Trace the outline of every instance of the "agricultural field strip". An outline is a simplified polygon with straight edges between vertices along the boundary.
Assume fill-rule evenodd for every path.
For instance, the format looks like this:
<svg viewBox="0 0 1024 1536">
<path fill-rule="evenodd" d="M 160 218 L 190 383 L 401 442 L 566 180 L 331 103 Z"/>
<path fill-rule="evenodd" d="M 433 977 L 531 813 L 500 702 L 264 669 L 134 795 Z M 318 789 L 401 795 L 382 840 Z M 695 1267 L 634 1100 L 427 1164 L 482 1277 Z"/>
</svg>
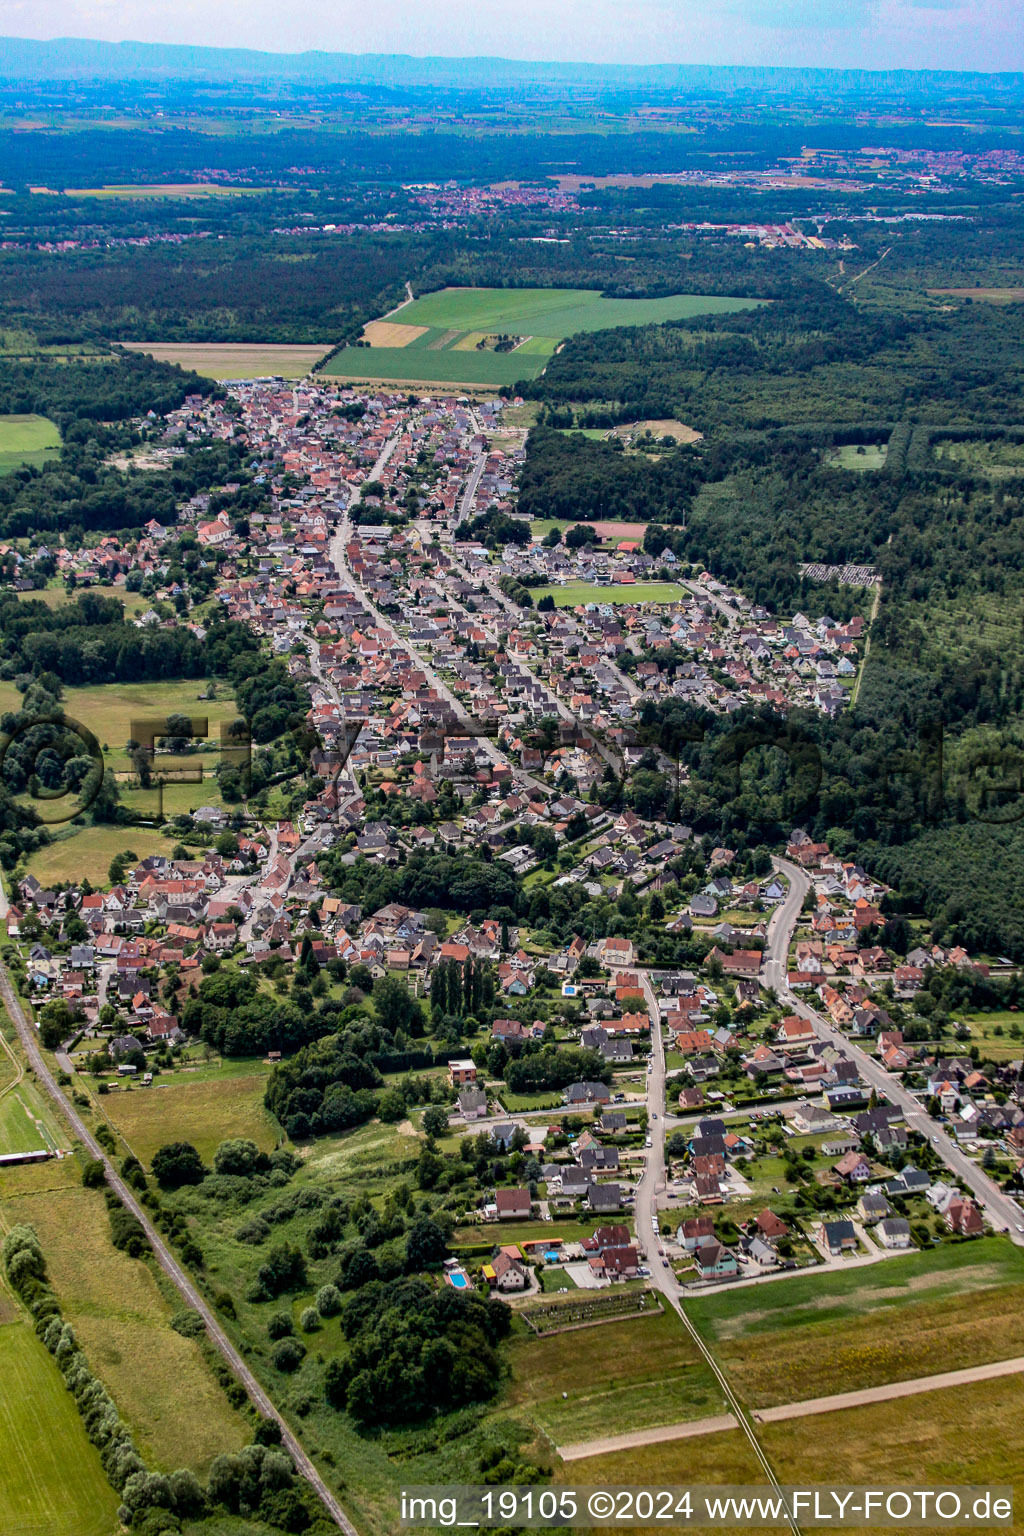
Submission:
<svg viewBox="0 0 1024 1536">
<path fill-rule="evenodd" d="M 0 1398 L 0 1432 L 5 1450 L 0 1466 L 0 1496 L 4 1536 L 38 1536 L 42 1533 L 73 1532 L 75 1536 L 109 1536 L 116 1523 L 117 1497 L 103 1472 L 96 1449 L 90 1444 L 73 1399 L 50 1356 L 21 1313 L 0 1317 L 0 1375 L 4 1385 Z M 8 1296 L 3 1291 L 0 1300 L 6 1314 Z"/>
<path fill-rule="evenodd" d="M 1024 1373 L 1024 1356 L 956 1371 L 944 1372 L 929 1376 L 894 1382 L 881 1386 L 766 1408 L 753 1410 L 753 1418 L 759 1422 L 770 1422 L 813 1415 L 950 1388 L 957 1388 L 973 1383 Z"/>
<path fill-rule="evenodd" d="M 360 1536 L 334 1492 L 329 1488 L 306 1451 L 223 1328 L 216 1314 L 175 1258 L 148 1213 L 118 1173 L 115 1165 L 60 1089 L 41 1052 L 33 1027 L 27 1022 L 6 967 L 0 961 L 0 994 L 16 1027 L 37 1078 L 93 1158 L 104 1163 L 107 1182 L 140 1223 L 152 1247 L 156 1260 L 179 1292 L 187 1306 L 200 1313 L 210 1339 L 262 1414 L 275 1422 L 281 1430 L 283 1443 L 301 1475 L 307 1480 L 345 1536 Z"/>
</svg>

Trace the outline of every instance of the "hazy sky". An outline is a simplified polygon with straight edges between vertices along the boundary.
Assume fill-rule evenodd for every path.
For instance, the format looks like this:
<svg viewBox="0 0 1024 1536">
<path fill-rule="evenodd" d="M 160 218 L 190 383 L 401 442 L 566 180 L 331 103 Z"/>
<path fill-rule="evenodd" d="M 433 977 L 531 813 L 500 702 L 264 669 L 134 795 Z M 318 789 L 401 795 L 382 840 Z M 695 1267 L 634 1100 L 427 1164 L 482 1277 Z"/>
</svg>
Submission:
<svg viewBox="0 0 1024 1536">
<path fill-rule="evenodd" d="M 255 47 L 273 51 L 325 50 L 457 55 L 488 54 L 514 58 L 626 62 L 743 63 L 998 70 L 1024 70 L 1024 0 L 371 0 L 103 0 L 0 0 L 0 34 L 39 38 L 65 36 Z"/>
</svg>

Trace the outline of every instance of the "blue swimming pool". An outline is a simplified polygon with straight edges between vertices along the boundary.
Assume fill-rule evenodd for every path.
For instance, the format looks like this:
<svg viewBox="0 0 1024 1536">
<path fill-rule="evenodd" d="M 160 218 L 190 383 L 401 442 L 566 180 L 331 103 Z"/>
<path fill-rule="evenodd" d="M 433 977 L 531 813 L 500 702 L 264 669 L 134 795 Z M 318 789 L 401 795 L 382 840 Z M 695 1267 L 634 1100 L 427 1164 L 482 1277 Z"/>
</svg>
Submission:
<svg viewBox="0 0 1024 1536">
<path fill-rule="evenodd" d="M 557 1251 L 548 1251 L 543 1255 L 546 1262 L 557 1262 L 560 1256 Z"/>
<path fill-rule="evenodd" d="M 458 1289 L 467 1288 L 469 1283 L 466 1275 L 459 1273 L 450 1273 L 448 1277 L 452 1286 Z"/>
</svg>

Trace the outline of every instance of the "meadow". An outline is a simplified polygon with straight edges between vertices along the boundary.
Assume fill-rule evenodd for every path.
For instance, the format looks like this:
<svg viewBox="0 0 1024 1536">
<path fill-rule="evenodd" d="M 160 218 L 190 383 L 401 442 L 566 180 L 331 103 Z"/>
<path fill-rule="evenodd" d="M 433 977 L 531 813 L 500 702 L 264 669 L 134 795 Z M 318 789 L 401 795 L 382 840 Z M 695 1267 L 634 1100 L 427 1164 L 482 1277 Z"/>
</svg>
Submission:
<svg viewBox="0 0 1024 1536">
<path fill-rule="evenodd" d="M 252 1138 L 263 1150 L 270 1151 L 282 1140 L 279 1126 L 262 1104 L 267 1073 L 194 1079 L 186 1073 L 157 1078 L 151 1086 L 111 1092 L 98 1101 L 107 1120 L 147 1169 L 155 1151 L 162 1145 L 180 1138 L 193 1143 L 205 1161 L 209 1162 L 219 1142 L 235 1136 Z"/>
<path fill-rule="evenodd" d="M 4 1174 L 4 1218 L 9 1222 L 28 1222 L 37 1229 L 55 1292 L 94 1370 L 108 1388 L 148 1464 L 166 1472 L 185 1465 L 203 1476 L 217 1453 L 239 1449 L 248 1439 L 246 1420 L 230 1404 L 212 1374 L 197 1340 L 184 1338 L 169 1325 L 177 1306 L 166 1298 L 149 1263 L 113 1248 L 103 1194 L 81 1186 L 81 1164 L 74 1158 L 20 1170 L 18 1180 Z"/>
<path fill-rule="evenodd" d="M 713 1416 L 725 1411 L 724 1397 L 675 1313 L 670 1311 L 604 1325 L 584 1335 L 593 1348 L 586 1368 L 581 1370 L 581 1336 L 578 1331 L 515 1339 L 510 1350 L 514 1378 L 509 1401 L 518 1406 L 557 1444 L 579 1441 L 614 1433 L 623 1424 L 639 1429 Z"/>
<path fill-rule="evenodd" d="M 859 472 L 863 472 L 881 469 L 885 464 L 887 453 L 887 444 L 843 444 L 831 450 L 826 457 L 830 466 Z"/>
<path fill-rule="evenodd" d="M 209 805 L 222 805 L 214 769 L 218 760 L 221 724 L 236 719 L 236 706 L 222 684 L 219 697 L 209 700 L 200 697 L 208 686 L 204 680 L 184 680 L 175 682 L 99 685 L 66 689 L 62 703 L 68 715 L 93 733 L 102 747 L 105 770 L 117 776 L 122 804 L 154 821 Z M 175 844 L 152 828 L 99 826 L 83 828 L 59 824 L 51 844 L 38 850 L 31 858 L 31 872 L 46 883 L 86 875 L 94 882 L 105 883 L 107 869 L 114 854 L 130 848 L 141 858 L 153 853 L 169 853 Z M 207 721 L 208 736 L 202 739 L 202 750 L 183 756 L 158 754 L 154 767 L 173 775 L 203 769 L 203 781 L 174 778 L 164 784 L 162 807 L 159 787 L 142 789 L 133 778 L 127 744 L 142 722 L 163 719 L 175 713 Z M 10 683 L 0 684 L 0 712 L 18 709 L 22 697 Z"/>
<path fill-rule="evenodd" d="M 126 617 L 132 618 L 152 607 L 152 600 L 139 593 L 129 592 L 122 586 L 96 584 L 87 589 L 98 597 L 115 598 L 123 604 Z M 40 601 L 52 610 L 60 609 L 79 596 L 79 590 L 69 591 L 61 580 L 41 589 L 19 593 L 19 597 L 25 601 Z"/>
<path fill-rule="evenodd" d="M 107 1480 L 96 1449 L 90 1444 L 75 1404 L 55 1364 L 7 1293 L 0 1292 L 0 1443 L 4 1444 L 0 1465 L 0 1506 L 4 1536 L 112 1536 L 119 1528 L 116 1514 L 119 1500 Z"/>
<path fill-rule="evenodd" d="M 68 835 L 62 835 L 33 853 L 27 861 L 27 869 L 44 885 L 88 878 L 96 886 L 102 888 L 109 884 L 108 869 L 115 855 L 132 850 L 140 859 L 158 853 L 170 855 L 176 842 L 152 828 L 136 826 L 124 827 L 98 825 L 75 829 Z"/>
<path fill-rule="evenodd" d="M 682 601 L 686 596 L 685 590 L 672 582 L 637 582 L 632 584 L 601 586 L 588 582 L 569 582 L 562 586 L 538 587 L 532 593 L 535 605 L 546 596 L 553 596 L 556 608 L 574 607 L 588 603 L 620 605 L 624 604 L 655 603 L 664 604 Z"/>
<path fill-rule="evenodd" d="M 1011 1376 L 900 1400 L 884 1401 L 835 1413 L 762 1425 L 758 1434 L 782 1484 L 819 1480 L 814 1469 L 821 1469 L 827 1447 L 827 1480 L 839 1484 L 910 1484 L 920 1488 L 967 1484 L 990 1486 L 1013 1484 L 1018 1511 L 1024 1491 L 1024 1443 L 1018 1430 L 1024 1405 L 1024 1381 Z M 1019 1529 L 1019 1513 L 1012 1528 Z"/>
<path fill-rule="evenodd" d="M 841 1390 L 855 1390 L 1024 1355 L 1024 1255 L 997 1236 L 965 1245 L 946 1245 L 920 1254 L 890 1259 L 876 1269 L 793 1277 L 750 1292 L 686 1300 L 687 1312 L 715 1348 L 741 1398 L 760 1407 L 799 1401 Z M 942 1338 L 942 1350 L 936 1354 L 935 1340 Z"/>
<path fill-rule="evenodd" d="M 14 414 L 0 416 L 0 475 L 23 466 L 39 468 L 46 462 L 58 458 L 61 450 L 61 437 L 58 427 L 47 418 L 36 414 Z"/>
<path fill-rule="evenodd" d="M 1018 478 L 1024 471 L 1024 443 L 1010 439 L 997 439 L 989 441 L 979 439 L 955 440 L 935 443 L 932 448 L 933 458 L 943 466 L 959 471 L 967 470 L 982 475 L 991 480 Z"/>
<path fill-rule="evenodd" d="M 180 366 L 216 380 L 274 376 L 292 379 L 305 376 L 330 349 L 330 343 L 308 345 L 300 344 L 255 343 L 149 342 L 123 342 L 127 349 L 146 353 L 161 361 Z"/>
<path fill-rule="evenodd" d="M 346 347 L 325 365 L 323 374 L 340 378 L 501 386 L 538 375 L 561 341 L 569 335 L 624 326 L 650 324 L 708 313 L 726 313 L 750 307 L 758 301 L 696 295 L 678 295 L 646 300 L 605 298 L 598 290 L 561 288 L 539 289 L 446 288 L 414 300 L 385 321 L 372 322 L 364 334 L 371 347 Z M 496 352 L 491 345 L 477 346 L 500 334 L 525 338 L 513 351 Z"/>
</svg>

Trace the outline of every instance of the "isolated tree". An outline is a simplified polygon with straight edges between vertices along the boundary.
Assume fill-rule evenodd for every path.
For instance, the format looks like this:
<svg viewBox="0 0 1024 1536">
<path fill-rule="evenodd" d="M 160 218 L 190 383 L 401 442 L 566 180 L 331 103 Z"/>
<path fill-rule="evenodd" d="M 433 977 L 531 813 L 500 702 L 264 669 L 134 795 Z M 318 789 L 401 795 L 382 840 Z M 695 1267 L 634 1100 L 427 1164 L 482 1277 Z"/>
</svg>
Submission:
<svg viewBox="0 0 1024 1536">
<path fill-rule="evenodd" d="M 187 1142 L 176 1142 L 162 1146 L 154 1153 L 151 1170 L 162 1188 L 171 1189 L 200 1183 L 207 1174 L 196 1147 Z"/>
</svg>

